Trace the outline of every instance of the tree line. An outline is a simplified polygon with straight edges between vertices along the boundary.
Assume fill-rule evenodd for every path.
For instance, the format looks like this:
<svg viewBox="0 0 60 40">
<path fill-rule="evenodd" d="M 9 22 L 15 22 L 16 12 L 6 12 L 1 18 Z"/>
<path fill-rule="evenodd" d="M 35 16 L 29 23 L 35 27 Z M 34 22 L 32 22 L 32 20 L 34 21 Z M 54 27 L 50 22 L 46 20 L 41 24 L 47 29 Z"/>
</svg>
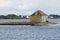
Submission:
<svg viewBox="0 0 60 40">
<path fill-rule="evenodd" d="M 51 14 L 50 13 L 49 18 L 51 17 L 56 18 L 60 18 L 60 15 Z"/>
<path fill-rule="evenodd" d="M 13 14 L 10 14 L 6 15 L 0 15 L 0 19 L 23 19 L 28 17 L 26 16 L 18 15 L 20 16 Z"/>
</svg>

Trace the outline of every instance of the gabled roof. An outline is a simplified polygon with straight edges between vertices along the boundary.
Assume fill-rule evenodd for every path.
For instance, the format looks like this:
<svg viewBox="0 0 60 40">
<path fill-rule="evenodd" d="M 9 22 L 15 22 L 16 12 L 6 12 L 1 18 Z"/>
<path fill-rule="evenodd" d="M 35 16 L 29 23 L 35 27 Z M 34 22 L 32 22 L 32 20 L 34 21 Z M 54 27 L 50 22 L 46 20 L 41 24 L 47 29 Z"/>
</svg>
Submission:
<svg viewBox="0 0 60 40">
<path fill-rule="evenodd" d="M 43 12 L 44 11 L 39 10 L 35 12 L 30 16 L 46 16 L 48 15 Z"/>
</svg>

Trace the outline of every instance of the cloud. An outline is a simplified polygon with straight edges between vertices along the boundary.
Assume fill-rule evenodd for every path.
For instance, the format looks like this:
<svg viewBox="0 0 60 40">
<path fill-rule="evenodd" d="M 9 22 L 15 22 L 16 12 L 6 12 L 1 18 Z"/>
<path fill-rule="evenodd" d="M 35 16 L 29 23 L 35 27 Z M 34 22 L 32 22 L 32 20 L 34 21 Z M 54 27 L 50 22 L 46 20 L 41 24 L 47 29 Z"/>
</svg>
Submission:
<svg viewBox="0 0 60 40">
<path fill-rule="evenodd" d="M 16 6 L 18 6 L 18 9 L 23 10 L 35 10 L 44 9 L 48 10 L 47 9 L 51 10 L 58 9 L 60 8 L 59 3 L 60 5 L 60 1 L 58 0 L 23 0 L 18 2 L 20 3 Z"/>
<path fill-rule="evenodd" d="M 13 3 L 11 2 L 13 1 L 5 0 L 0 0 L 0 8 L 4 8 L 11 7 Z"/>
<path fill-rule="evenodd" d="M 34 11 L 36 11 L 36 10 L 42 10 L 49 14 L 49 13 L 57 13 L 58 11 L 60 11 L 60 5 L 59 4 L 60 4 L 60 0 L 0 0 L 0 10 L 2 8 L 3 9 L 2 12 L 3 12 L 4 9 L 4 12 L 8 13 L 8 9 L 11 13 L 15 13 L 16 12 L 17 15 L 17 12 L 20 12 L 19 14 L 21 13 L 22 14 L 22 13 L 28 14 L 28 13 L 30 14 L 33 13 Z M 51 10 L 54 10 L 54 11 L 51 11 Z M 56 12 L 53 12 L 56 11 Z M 13 11 L 13 10 L 15 10 Z M 6 10 L 6 11 L 5 11 Z M 59 13 L 60 13 L 60 12 Z"/>
<path fill-rule="evenodd" d="M 58 0 L 0 0 L 0 8 L 7 8 L 11 7 L 22 10 L 34 10 L 38 9 L 36 10 L 41 9 L 54 9 L 58 8 L 59 10 L 60 6 L 57 4 L 60 4 L 60 1 Z"/>
<path fill-rule="evenodd" d="M 18 8 L 24 10 L 28 10 L 35 9 L 39 6 L 39 2 L 34 0 L 25 0 L 27 1 L 23 1 L 19 3 Z"/>
<path fill-rule="evenodd" d="M 42 0 L 40 4 L 39 2 L 40 6 L 39 7 L 41 8 L 54 10 L 55 9 L 59 9 L 60 7 L 59 3 L 60 5 L 60 0 Z"/>
</svg>

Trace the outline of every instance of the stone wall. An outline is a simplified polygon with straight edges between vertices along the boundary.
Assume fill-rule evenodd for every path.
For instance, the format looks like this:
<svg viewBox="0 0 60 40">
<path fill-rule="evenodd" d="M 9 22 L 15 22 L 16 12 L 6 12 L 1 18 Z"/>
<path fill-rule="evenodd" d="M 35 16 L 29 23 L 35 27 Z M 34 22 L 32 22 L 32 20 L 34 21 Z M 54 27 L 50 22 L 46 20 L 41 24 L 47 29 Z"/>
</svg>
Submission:
<svg viewBox="0 0 60 40">
<path fill-rule="evenodd" d="M 46 22 L 48 18 L 48 16 L 30 16 L 30 21 L 33 22 Z"/>
</svg>

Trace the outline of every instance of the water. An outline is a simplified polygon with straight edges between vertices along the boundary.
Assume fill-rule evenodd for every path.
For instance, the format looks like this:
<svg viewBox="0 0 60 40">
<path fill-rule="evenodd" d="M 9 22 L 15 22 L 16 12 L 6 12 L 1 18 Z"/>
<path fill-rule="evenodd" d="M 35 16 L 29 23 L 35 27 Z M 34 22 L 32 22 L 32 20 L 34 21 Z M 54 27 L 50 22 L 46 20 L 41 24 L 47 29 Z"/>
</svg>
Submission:
<svg viewBox="0 0 60 40">
<path fill-rule="evenodd" d="M 0 19 L 0 23 L 9 22 L 30 22 L 30 19 Z"/>
<path fill-rule="evenodd" d="M 0 23 L 9 22 L 30 22 L 30 19 L 0 19 Z M 60 19 L 47 19 L 50 21 L 58 23 L 60 22 Z"/>
<path fill-rule="evenodd" d="M 60 23 L 60 19 L 47 19 L 52 22 Z"/>
<path fill-rule="evenodd" d="M 0 40 L 60 40 L 60 24 L 55 24 L 57 25 L 44 26 L 30 26 L 28 25 L 29 26 L 22 25 L 24 26 L 20 25 L 0 25 Z M 54 19 L 57 23 L 59 21 L 60 23 L 60 19 L 55 20 L 54 18 L 53 21 Z M 50 20 L 52 21 L 52 19 Z M 57 20 L 58 20 L 58 21 L 57 22 Z"/>
</svg>

